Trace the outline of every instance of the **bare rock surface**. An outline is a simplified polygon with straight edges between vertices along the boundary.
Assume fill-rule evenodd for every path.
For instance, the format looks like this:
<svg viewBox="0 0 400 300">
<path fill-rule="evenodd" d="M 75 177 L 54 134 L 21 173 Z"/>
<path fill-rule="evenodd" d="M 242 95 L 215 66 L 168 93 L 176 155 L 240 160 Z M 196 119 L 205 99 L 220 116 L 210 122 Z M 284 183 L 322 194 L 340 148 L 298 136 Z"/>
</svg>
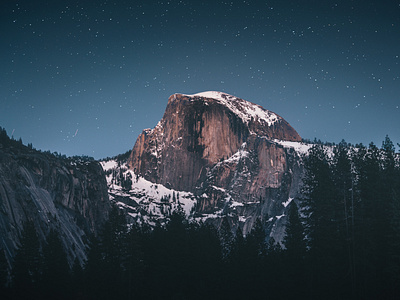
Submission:
<svg viewBox="0 0 400 300">
<path fill-rule="evenodd" d="M 216 92 L 206 92 L 194 95 L 175 94 L 170 97 L 163 118 L 153 130 L 147 129 L 138 137 L 129 160 L 129 166 L 146 179 L 181 190 L 192 191 L 205 179 L 206 170 L 220 161 L 229 158 L 239 150 L 242 144 L 255 137 L 262 137 L 272 140 L 302 141 L 297 132 L 281 117 L 255 104 L 227 94 Z"/>
<path fill-rule="evenodd" d="M 66 250 L 70 263 L 77 257 L 82 263 L 86 256 L 86 248 L 89 235 L 97 233 L 102 222 L 107 218 L 110 205 L 104 172 L 99 163 L 94 161 L 82 161 L 75 159 L 66 159 L 58 158 L 49 153 L 43 153 L 24 146 L 14 147 L 6 145 L 0 143 L 0 224 L 1 248 L 5 249 L 9 261 L 13 257 L 18 246 L 24 222 L 29 220 L 34 222 L 39 238 L 43 242 L 50 229 L 57 230 Z"/>
<path fill-rule="evenodd" d="M 197 196 L 196 205 L 192 212 L 193 216 L 203 217 L 212 216 L 216 219 L 228 217 L 243 228 L 244 233 L 249 231 L 258 217 L 267 221 L 284 215 L 287 201 L 297 196 L 302 169 L 299 160 L 299 154 L 285 143 L 301 144 L 301 137 L 282 117 L 255 104 L 228 94 L 217 92 L 205 92 L 193 95 L 175 94 L 170 97 L 163 117 L 153 129 L 146 129 L 139 135 L 126 165 L 136 174 L 151 182 L 179 191 L 190 192 Z M 271 222 L 271 230 L 276 222 Z"/>
</svg>

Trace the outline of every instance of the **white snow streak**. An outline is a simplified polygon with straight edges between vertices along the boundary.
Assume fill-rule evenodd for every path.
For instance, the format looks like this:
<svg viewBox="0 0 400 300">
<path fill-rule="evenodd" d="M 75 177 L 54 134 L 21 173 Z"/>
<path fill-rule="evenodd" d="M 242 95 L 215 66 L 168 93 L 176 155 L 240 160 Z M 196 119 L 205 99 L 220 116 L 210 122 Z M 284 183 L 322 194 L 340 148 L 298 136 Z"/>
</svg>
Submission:
<svg viewBox="0 0 400 300">
<path fill-rule="evenodd" d="M 297 153 L 302 154 L 307 154 L 309 149 L 314 145 L 312 144 L 308 144 L 300 142 L 295 142 L 279 140 L 275 139 L 274 142 L 281 145 L 286 148 L 293 148 Z"/>
<path fill-rule="evenodd" d="M 285 202 L 282 203 L 282 204 L 285 208 L 290 204 L 293 199 L 293 198 L 288 197 L 290 198 Z"/>
</svg>

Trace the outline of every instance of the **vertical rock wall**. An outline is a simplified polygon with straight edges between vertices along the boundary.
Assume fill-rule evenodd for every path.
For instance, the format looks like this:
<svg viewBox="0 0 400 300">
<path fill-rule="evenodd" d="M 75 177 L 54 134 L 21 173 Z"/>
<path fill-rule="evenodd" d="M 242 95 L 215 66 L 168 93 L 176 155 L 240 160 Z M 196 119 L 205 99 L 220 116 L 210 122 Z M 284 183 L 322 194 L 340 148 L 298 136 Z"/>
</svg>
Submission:
<svg viewBox="0 0 400 300">
<path fill-rule="evenodd" d="M 13 257 L 18 244 L 23 224 L 28 220 L 34 221 L 40 240 L 44 240 L 50 229 L 55 229 L 59 232 L 71 263 L 76 256 L 82 262 L 85 256 L 88 235 L 92 233 L 96 234 L 103 221 L 107 218 L 110 205 L 104 173 L 99 163 L 95 162 L 80 162 L 57 159 L 53 156 L 25 148 L 15 149 L 0 147 L 0 239 L 1 248 L 5 249 L 9 260 Z"/>
</svg>

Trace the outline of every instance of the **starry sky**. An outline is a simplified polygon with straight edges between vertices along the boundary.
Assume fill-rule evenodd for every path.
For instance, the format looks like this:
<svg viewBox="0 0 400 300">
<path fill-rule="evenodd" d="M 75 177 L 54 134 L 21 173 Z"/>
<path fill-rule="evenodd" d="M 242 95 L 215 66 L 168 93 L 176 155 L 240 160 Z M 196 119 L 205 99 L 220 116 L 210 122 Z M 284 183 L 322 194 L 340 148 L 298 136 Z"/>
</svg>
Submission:
<svg viewBox="0 0 400 300">
<path fill-rule="evenodd" d="M 37 149 L 55 151 L 68 155 L 87 155 L 99 158 L 120 154 L 132 148 L 139 133 L 145 128 L 153 128 L 162 117 L 169 96 L 175 93 L 191 94 L 212 90 L 225 92 L 258 104 L 284 117 L 299 133 L 303 138 L 334 142 L 344 139 L 348 142 L 368 145 L 371 141 L 380 146 L 387 133 L 394 143 L 400 142 L 400 0 L 292 1 L 87 1 L 31 0 L 27 1 L 7 0 L 0 3 L 0 125 L 17 139 L 21 137 L 25 144 L 30 143 Z"/>
</svg>

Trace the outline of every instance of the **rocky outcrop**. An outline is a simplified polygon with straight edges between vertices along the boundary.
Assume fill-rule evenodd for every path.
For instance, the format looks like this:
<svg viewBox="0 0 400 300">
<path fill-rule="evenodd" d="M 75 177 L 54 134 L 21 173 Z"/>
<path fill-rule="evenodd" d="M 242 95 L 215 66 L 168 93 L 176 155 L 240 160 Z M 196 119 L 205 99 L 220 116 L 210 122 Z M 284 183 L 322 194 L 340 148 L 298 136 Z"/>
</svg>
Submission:
<svg viewBox="0 0 400 300">
<path fill-rule="evenodd" d="M 281 145 L 279 141 L 301 142 L 301 136 L 280 116 L 248 101 L 221 92 L 206 92 L 193 95 L 174 94 L 169 99 L 163 118 L 154 129 L 144 130 L 137 140 L 128 161 L 129 168 L 137 174 L 152 182 L 163 185 L 171 189 L 191 192 L 197 195 L 197 204 L 192 216 L 229 216 L 237 224 L 241 224 L 245 233 L 249 231 L 257 218 L 268 220 L 284 215 L 285 203 L 297 196 L 301 169 L 297 153 L 291 149 Z M 277 222 L 271 222 L 271 229 Z"/>
<path fill-rule="evenodd" d="M 208 169 L 220 161 L 230 157 L 239 150 L 242 144 L 252 136 L 262 136 L 270 140 L 277 139 L 281 140 L 300 141 L 301 137 L 297 133 L 283 118 L 257 105 L 236 97 L 222 93 L 214 92 L 207 92 L 191 96 L 179 94 L 172 95 L 169 99 L 166 110 L 162 119 L 153 130 L 147 129 L 138 137 L 128 162 L 129 166 L 139 174 L 151 181 L 165 185 L 179 190 L 194 191 L 205 180 Z"/>
<path fill-rule="evenodd" d="M 88 234 L 96 234 L 101 224 L 107 217 L 110 205 L 104 173 L 99 163 L 94 161 L 85 161 L 56 158 L 53 154 L 39 152 L 21 145 L 16 147 L 6 145 L 0 142 L 0 247 L 6 251 L 8 259 L 13 257 L 18 244 L 23 223 L 28 220 L 33 221 L 39 236 L 42 241 L 51 229 L 56 229 L 59 233 L 71 263 L 76 256 L 82 262 L 85 257 Z"/>
</svg>

